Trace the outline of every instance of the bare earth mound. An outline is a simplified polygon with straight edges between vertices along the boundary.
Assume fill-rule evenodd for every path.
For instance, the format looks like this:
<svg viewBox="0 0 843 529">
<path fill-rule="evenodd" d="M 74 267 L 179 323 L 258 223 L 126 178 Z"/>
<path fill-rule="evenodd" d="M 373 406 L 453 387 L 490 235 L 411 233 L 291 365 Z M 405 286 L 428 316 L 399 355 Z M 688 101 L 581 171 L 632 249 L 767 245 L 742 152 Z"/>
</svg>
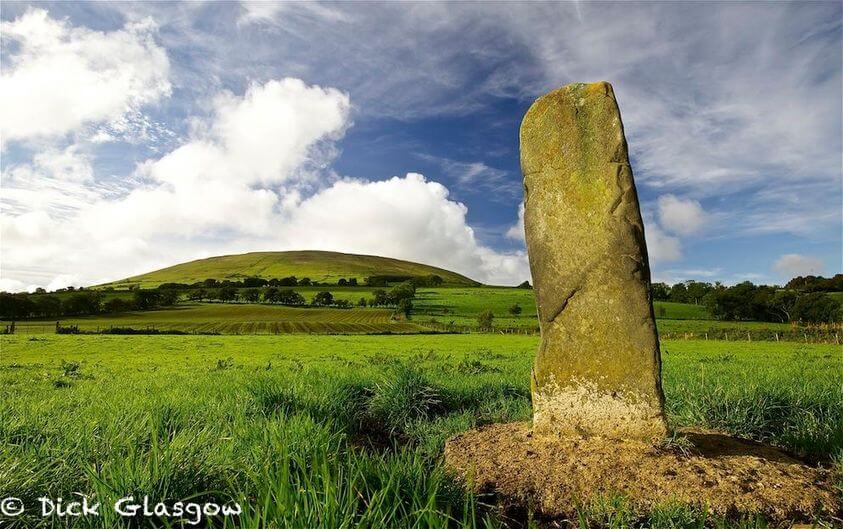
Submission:
<svg viewBox="0 0 843 529">
<path fill-rule="evenodd" d="M 712 432 L 690 431 L 681 432 L 693 445 L 682 451 L 655 447 L 645 442 L 612 440 L 598 437 L 584 438 L 533 436 L 529 422 L 493 425 L 459 435 L 448 442 L 445 452 L 446 464 L 478 492 L 495 492 L 504 506 L 532 506 L 545 516 L 556 517 L 571 515 L 575 505 L 584 505 L 598 496 L 619 493 L 627 497 L 634 508 L 644 510 L 671 502 L 704 508 L 722 515 L 764 514 L 772 520 L 826 518 L 841 514 L 830 471 L 810 467 L 774 448 Z"/>
</svg>

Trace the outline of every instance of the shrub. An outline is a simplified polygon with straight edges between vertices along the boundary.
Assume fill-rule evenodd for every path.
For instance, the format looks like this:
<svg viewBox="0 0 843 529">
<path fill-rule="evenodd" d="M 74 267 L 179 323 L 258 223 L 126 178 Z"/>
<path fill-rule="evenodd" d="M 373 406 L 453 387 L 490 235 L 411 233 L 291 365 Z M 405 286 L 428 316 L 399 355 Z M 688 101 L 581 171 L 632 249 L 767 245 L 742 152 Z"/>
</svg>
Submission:
<svg viewBox="0 0 843 529">
<path fill-rule="evenodd" d="M 485 310 L 479 314 L 477 319 L 479 328 L 486 330 L 492 329 L 493 325 L 494 315 L 491 310 Z"/>
<path fill-rule="evenodd" d="M 323 291 L 317 293 L 314 297 L 312 301 L 312 305 L 319 306 L 331 306 L 334 302 L 334 298 L 331 292 Z"/>
</svg>

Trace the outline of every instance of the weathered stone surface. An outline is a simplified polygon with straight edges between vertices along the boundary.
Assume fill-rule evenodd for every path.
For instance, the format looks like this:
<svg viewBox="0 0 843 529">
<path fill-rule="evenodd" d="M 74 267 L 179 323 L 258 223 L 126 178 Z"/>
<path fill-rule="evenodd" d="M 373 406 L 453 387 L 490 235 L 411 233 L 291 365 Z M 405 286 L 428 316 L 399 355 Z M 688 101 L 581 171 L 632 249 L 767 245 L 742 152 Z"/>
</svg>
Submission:
<svg viewBox="0 0 843 529">
<path fill-rule="evenodd" d="M 602 436 L 635 439 L 654 439 L 666 434 L 660 378 L 660 352 L 649 291 L 650 275 L 643 226 L 620 115 L 611 85 L 603 82 L 588 84 L 572 84 L 541 97 L 529 109 L 520 129 L 521 163 L 524 176 L 526 238 L 541 327 L 541 342 L 534 365 L 532 386 L 535 432 Z"/>
</svg>

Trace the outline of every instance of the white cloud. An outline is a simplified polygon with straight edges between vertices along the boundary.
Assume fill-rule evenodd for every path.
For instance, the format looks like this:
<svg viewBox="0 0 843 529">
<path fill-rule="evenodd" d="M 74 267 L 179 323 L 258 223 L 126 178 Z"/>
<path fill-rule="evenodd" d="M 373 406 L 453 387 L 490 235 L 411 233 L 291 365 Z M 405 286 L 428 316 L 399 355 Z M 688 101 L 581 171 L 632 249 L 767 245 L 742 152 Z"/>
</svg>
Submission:
<svg viewBox="0 0 843 529">
<path fill-rule="evenodd" d="M 523 203 L 519 204 L 518 215 L 518 219 L 515 224 L 510 227 L 505 234 L 507 238 L 519 241 L 525 241 L 525 232 L 524 221 L 525 207 Z"/>
<path fill-rule="evenodd" d="M 13 50 L 5 60 L 0 83 L 0 125 L 3 141 L 57 137 L 95 123 L 123 122 L 141 107 L 169 95 L 171 88 L 169 81 L 169 61 L 165 50 L 157 45 L 153 38 L 155 27 L 150 19 L 127 24 L 122 30 L 103 32 L 72 26 L 66 21 L 52 19 L 44 9 L 31 9 L 15 20 L 1 23 L 4 50 Z"/>
<path fill-rule="evenodd" d="M 340 181 L 300 203 L 290 214 L 282 236 L 285 247 L 333 250 L 384 255 L 431 264 L 462 273 L 485 282 L 514 284 L 530 277 L 524 252 L 501 253 L 480 245 L 466 219 L 467 209 L 463 204 L 449 199 L 449 190 L 439 183 L 428 181 L 420 174 L 410 173 L 404 177 L 375 182 L 352 180 Z"/>
<path fill-rule="evenodd" d="M 682 257 L 681 243 L 678 238 L 665 234 L 655 221 L 646 224 L 645 234 L 649 259 L 651 265 L 672 261 L 676 261 Z"/>
<path fill-rule="evenodd" d="M 670 194 L 659 196 L 658 203 L 658 208 L 660 225 L 666 230 L 679 235 L 690 235 L 696 232 L 701 228 L 705 221 L 705 214 L 699 202 L 691 199 L 683 199 Z"/>
<path fill-rule="evenodd" d="M 36 157 L 31 164 L 15 165 L 3 175 L 12 184 L 1 189 L 4 208 L 2 219 L 2 267 L 4 279 L 18 281 L 15 285 L 67 286 L 70 282 L 89 284 L 127 276 L 185 260 L 219 254 L 257 250 L 322 249 L 377 254 L 423 262 L 457 271 L 483 281 L 514 284 L 530 277 L 524 252 L 500 253 L 480 244 L 466 220 L 467 207 L 451 199 L 447 188 L 416 173 L 377 182 L 348 179 L 334 182 L 313 179 L 312 167 L 323 167 L 331 159 L 333 141 L 342 135 L 349 122 L 349 96 L 333 89 L 309 86 L 294 78 L 251 85 L 241 97 L 225 92 L 214 99 L 211 118 L 196 125 L 190 139 L 163 157 L 142 163 L 122 191 L 104 188 L 92 178 L 89 160 L 76 146 Z M 28 205 L 44 188 L 54 190 Z"/>
<path fill-rule="evenodd" d="M 759 225 L 751 217 L 759 215 L 786 216 L 789 222 L 768 224 L 770 233 L 838 230 L 840 198 L 841 100 L 840 5 L 832 3 L 796 4 L 767 2 L 710 4 L 664 3 L 471 3 L 362 6 L 358 3 L 332 4 L 330 8 L 344 18 L 341 24 L 327 17 L 307 16 L 315 4 L 294 1 L 272 16 L 283 38 L 244 41 L 242 45 L 283 55 L 277 65 L 348 90 L 365 115 L 409 118 L 471 113 L 500 103 L 496 96 L 517 97 L 524 103 L 551 89 L 570 82 L 606 79 L 615 84 L 640 188 L 708 199 L 710 218 L 728 217 L 739 235 Z M 263 60 L 243 66 L 244 50 L 223 46 L 218 58 L 231 68 L 264 68 Z M 764 193 L 796 186 L 805 204 L 795 204 L 788 198 Z M 478 119 L 481 129 L 494 125 Z M 758 202 L 747 207 L 748 198 Z"/>
<path fill-rule="evenodd" d="M 4 277 L 44 286 L 51 281 L 46 269 L 55 274 L 75 273 L 83 284 L 132 274 L 177 259 L 194 256 L 197 251 L 220 249 L 225 241 L 233 249 L 241 239 L 246 246 L 278 229 L 276 210 L 282 183 L 301 181 L 297 173 L 311 163 L 322 164 L 320 143 L 340 136 L 348 123 L 349 97 L 336 90 L 310 86 L 291 78 L 250 86 L 241 98 L 225 92 L 213 100 L 213 119 L 197 125 L 195 134 L 181 146 L 161 158 L 140 164 L 134 178 L 125 179 L 120 186 L 107 186 L 91 179 L 91 168 L 87 158 L 76 146 L 37 155 L 30 164 L 11 165 L 3 174 L 2 267 Z"/>
<path fill-rule="evenodd" d="M 825 266 L 824 262 L 818 258 L 792 253 L 794 254 L 785 254 L 779 257 L 773 265 L 773 269 L 783 278 L 792 278 L 798 276 L 815 275 L 819 275 L 823 273 Z"/>
<path fill-rule="evenodd" d="M 315 1 L 297 2 L 289 2 L 266 0 L 241 0 L 242 13 L 238 19 L 238 25 L 246 25 L 263 23 L 270 24 L 278 23 L 280 18 L 287 17 L 299 17 L 303 15 L 308 17 L 337 21 L 348 19 L 341 11 L 330 8 Z"/>
</svg>

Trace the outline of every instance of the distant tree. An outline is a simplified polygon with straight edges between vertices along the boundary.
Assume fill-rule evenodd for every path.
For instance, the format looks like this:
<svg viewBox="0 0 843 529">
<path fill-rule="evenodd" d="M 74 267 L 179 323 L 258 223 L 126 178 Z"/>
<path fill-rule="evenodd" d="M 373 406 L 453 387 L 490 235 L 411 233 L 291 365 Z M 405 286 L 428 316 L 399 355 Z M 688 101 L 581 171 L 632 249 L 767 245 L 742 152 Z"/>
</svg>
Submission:
<svg viewBox="0 0 843 529">
<path fill-rule="evenodd" d="M 777 317 L 778 321 L 784 322 L 788 322 L 792 320 L 794 306 L 798 298 L 798 294 L 792 290 L 779 290 L 774 294 L 770 300 L 770 311 Z"/>
<path fill-rule="evenodd" d="M 387 298 L 388 304 L 398 306 L 403 299 L 412 299 L 415 297 L 416 289 L 414 282 L 411 280 L 407 280 L 393 287 L 389 292 Z"/>
<path fill-rule="evenodd" d="M 358 286 L 358 279 L 356 278 L 350 278 L 348 281 L 348 285 L 350 286 L 354 286 L 354 287 Z"/>
<path fill-rule="evenodd" d="M 207 288 L 215 288 L 218 284 L 217 280 L 212 278 L 208 278 L 210 279 L 206 279 L 203 281 L 203 285 Z"/>
<path fill-rule="evenodd" d="M 821 292 L 803 294 L 796 301 L 793 307 L 793 318 L 805 323 L 827 323 L 841 321 L 842 311 L 840 303 L 836 301 L 826 294 Z"/>
<path fill-rule="evenodd" d="M 218 299 L 224 302 L 229 302 L 233 301 L 237 299 L 237 289 L 232 286 L 225 286 L 219 290 Z"/>
<path fill-rule="evenodd" d="M 311 304 L 317 306 L 329 306 L 333 304 L 334 298 L 331 292 L 321 291 L 316 294 L 312 300 Z"/>
<path fill-rule="evenodd" d="M 45 288 L 39 287 L 35 289 L 35 293 L 38 294 L 45 294 L 46 292 Z"/>
<path fill-rule="evenodd" d="M 712 314 L 719 319 L 728 320 L 742 320 L 763 319 L 766 312 L 766 300 L 769 292 L 762 290 L 751 282 L 747 281 L 730 287 L 718 286 L 705 297 L 706 304 Z"/>
<path fill-rule="evenodd" d="M 207 290 L 203 288 L 198 288 L 200 289 L 195 289 L 190 291 L 188 295 L 188 299 L 192 301 L 200 301 L 208 298 L 208 294 Z"/>
<path fill-rule="evenodd" d="M 387 277 L 383 276 L 368 276 L 363 280 L 367 286 L 374 287 L 384 287 L 388 286 L 388 281 Z"/>
<path fill-rule="evenodd" d="M 377 289 L 372 292 L 373 296 L 369 306 L 384 306 L 388 304 L 389 298 L 385 290 L 381 289 Z"/>
<path fill-rule="evenodd" d="M 60 299 L 56 296 L 45 295 L 39 296 L 33 300 L 34 304 L 34 309 L 39 317 L 51 317 L 60 316 L 62 313 L 62 304 Z"/>
<path fill-rule="evenodd" d="M 304 297 L 299 293 L 291 289 L 283 289 L 278 292 L 277 298 L 279 303 L 286 305 L 303 305 L 306 301 Z"/>
<path fill-rule="evenodd" d="M 492 329 L 493 325 L 494 315 L 491 310 L 484 310 L 478 315 L 477 319 L 479 328 L 484 330 L 488 330 Z"/>
<path fill-rule="evenodd" d="M 809 275 L 804 277 L 800 276 L 792 279 L 787 283 L 786 288 L 797 290 L 804 292 L 836 292 L 843 291 L 843 274 L 837 274 L 831 278 L 827 278 L 820 276 Z"/>
<path fill-rule="evenodd" d="M 333 302 L 333 306 L 340 308 L 349 308 L 352 306 L 350 301 L 343 299 L 335 299 Z"/>
<path fill-rule="evenodd" d="M 676 283 L 671 287 L 669 296 L 669 300 L 673 302 L 685 303 L 688 301 L 688 297 L 687 286 L 683 283 Z"/>
<path fill-rule="evenodd" d="M 517 286 L 517 288 L 524 289 L 531 289 L 533 288 L 529 281 L 525 281 L 523 282 Z"/>
<path fill-rule="evenodd" d="M 24 319 L 30 317 L 36 306 L 27 294 L 15 294 L 3 291 L 0 295 L 0 317 L 5 320 L 15 320 Z"/>
<path fill-rule="evenodd" d="M 348 286 L 348 281 L 344 278 L 340 278 L 338 281 L 338 286 Z"/>
<path fill-rule="evenodd" d="M 190 287 L 190 285 L 183 283 L 169 282 L 165 282 L 167 283 L 162 283 L 156 287 L 160 290 L 175 289 L 185 289 Z"/>
<path fill-rule="evenodd" d="M 104 303 L 103 308 L 104 312 L 111 313 L 117 313 L 126 312 L 130 311 L 134 309 L 133 303 L 129 300 L 117 297 L 110 299 Z"/>
<path fill-rule="evenodd" d="M 268 285 L 268 280 L 262 278 L 256 277 L 247 277 L 242 282 L 244 287 L 252 288 L 255 287 L 262 287 Z"/>
<path fill-rule="evenodd" d="M 367 302 L 366 298 L 362 297 L 358 300 L 358 303 L 357 303 L 359 307 L 366 307 L 368 303 Z"/>
<path fill-rule="evenodd" d="M 311 279 L 307 277 L 303 277 L 298 281 L 298 285 L 303 286 L 310 286 L 312 283 Z"/>
<path fill-rule="evenodd" d="M 517 303 L 516 303 L 511 306 L 508 309 L 509 314 L 513 315 L 514 316 L 520 315 L 522 312 L 522 307 Z"/>
<path fill-rule="evenodd" d="M 250 303 L 254 303 L 258 302 L 261 298 L 261 290 L 258 288 L 247 288 L 241 292 L 241 298 L 245 301 Z"/>
<path fill-rule="evenodd" d="M 652 299 L 660 301 L 668 301 L 670 294 L 670 288 L 667 284 L 662 282 L 652 283 L 651 286 Z"/>
<path fill-rule="evenodd" d="M 405 318 L 409 320 L 411 315 L 411 312 L 413 308 L 412 299 L 410 298 L 403 298 L 398 302 L 397 309 L 397 313 Z"/>
<path fill-rule="evenodd" d="M 149 310 L 157 307 L 160 303 L 161 292 L 153 290 L 135 290 L 133 294 L 133 304 L 137 310 Z"/>
<path fill-rule="evenodd" d="M 160 293 L 158 302 L 160 306 L 171 306 L 177 303 L 179 299 L 179 294 L 177 290 L 168 289 L 161 292 Z"/>
<path fill-rule="evenodd" d="M 85 291 L 74 295 L 67 299 L 63 306 L 67 310 L 69 310 L 76 314 L 96 314 L 102 311 L 102 297 L 100 293 L 95 291 Z"/>
<path fill-rule="evenodd" d="M 273 286 L 264 289 L 263 294 L 263 301 L 269 303 L 275 303 L 279 302 L 279 289 Z"/>
<path fill-rule="evenodd" d="M 698 305 L 702 304 L 705 297 L 713 288 L 710 283 L 702 282 L 690 281 L 686 283 L 688 301 Z"/>
</svg>

